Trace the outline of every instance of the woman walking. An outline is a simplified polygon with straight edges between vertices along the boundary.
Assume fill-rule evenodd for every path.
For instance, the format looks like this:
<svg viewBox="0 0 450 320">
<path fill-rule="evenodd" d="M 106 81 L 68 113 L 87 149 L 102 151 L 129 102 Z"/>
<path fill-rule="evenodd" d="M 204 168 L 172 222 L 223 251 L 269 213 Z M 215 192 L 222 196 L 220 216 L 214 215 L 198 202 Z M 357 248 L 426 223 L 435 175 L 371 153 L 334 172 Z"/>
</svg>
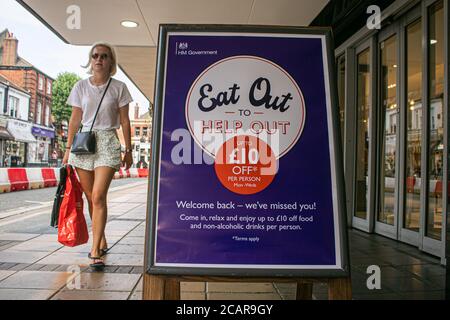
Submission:
<svg viewBox="0 0 450 320">
<path fill-rule="evenodd" d="M 76 170 L 89 205 L 89 212 L 92 222 L 93 243 L 89 256 L 91 260 L 90 266 L 101 271 L 105 266 L 103 259 L 108 250 L 107 241 L 105 235 L 105 228 L 107 220 L 107 193 L 114 174 L 120 169 L 121 164 L 125 164 L 126 170 L 132 166 L 131 141 L 131 130 L 129 116 L 129 103 L 133 101 L 125 83 L 112 78 L 117 70 L 117 63 L 114 49 L 111 45 L 104 43 L 97 43 L 90 49 L 89 62 L 85 67 L 92 76 L 76 83 L 68 99 L 67 104 L 72 106 L 72 112 L 69 124 L 68 140 L 63 163 L 72 165 Z M 89 131 L 92 125 L 96 140 L 96 150 L 95 154 L 74 155 L 71 151 L 74 137 L 79 128 L 81 123 L 83 132 Z M 126 147 L 125 154 L 121 160 L 121 145 L 116 131 L 121 125 Z M 95 116 L 98 108 L 98 116 Z"/>
</svg>

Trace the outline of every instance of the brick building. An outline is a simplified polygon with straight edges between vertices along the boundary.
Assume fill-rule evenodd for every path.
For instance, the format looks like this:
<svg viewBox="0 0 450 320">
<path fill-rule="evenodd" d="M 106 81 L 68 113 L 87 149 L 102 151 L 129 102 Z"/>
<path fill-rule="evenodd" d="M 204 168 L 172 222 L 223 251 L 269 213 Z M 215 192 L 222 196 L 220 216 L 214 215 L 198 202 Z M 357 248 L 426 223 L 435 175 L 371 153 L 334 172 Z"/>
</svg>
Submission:
<svg viewBox="0 0 450 320">
<path fill-rule="evenodd" d="M 48 162 L 55 145 L 55 131 L 52 124 L 51 110 L 52 104 L 52 86 L 54 79 L 49 76 L 18 55 L 18 41 L 11 32 L 7 29 L 0 33 L 0 73 L 29 92 L 31 96 L 28 117 L 28 121 L 33 124 L 32 133 L 36 138 L 37 144 L 30 144 L 28 152 L 29 156 L 28 162 L 32 165 L 33 163 L 40 164 Z"/>
<path fill-rule="evenodd" d="M 136 102 L 134 109 L 134 117 L 130 120 L 131 130 L 131 138 L 133 153 L 133 162 L 136 167 L 148 167 L 150 159 L 151 145 L 152 119 L 149 111 L 139 117 L 139 106 Z M 125 146 L 125 141 L 121 130 L 118 130 L 119 138 L 121 142 L 122 146 Z"/>
<path fill-rule="evenodd" d="M 0 74 L 0 167 L 13 166 L 21 166 L 27 163 L 28 154 L 27 152 L 29 143 L 36 144 L 36 140 L 31 133 L 32 131 L 32 125 L 28 120 L 30 100 L 30 95 L 28 91 L 20 87 L 20 86 L 4 76 Z"/>
</svg>

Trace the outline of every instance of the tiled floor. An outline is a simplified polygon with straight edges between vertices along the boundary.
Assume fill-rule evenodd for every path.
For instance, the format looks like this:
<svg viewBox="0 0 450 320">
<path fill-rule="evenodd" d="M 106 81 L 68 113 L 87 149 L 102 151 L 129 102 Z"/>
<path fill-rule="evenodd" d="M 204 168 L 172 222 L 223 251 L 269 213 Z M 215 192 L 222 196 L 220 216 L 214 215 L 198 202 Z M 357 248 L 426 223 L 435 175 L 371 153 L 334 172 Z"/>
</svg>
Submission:
<svg viewBox="0 0 450 320">
<path fill-rule="evenodd" d="M 87 266 L 90 243 L 74 248 L 63 247 L 59 245 L 55 234 L 36 234 L 18 233 L 0 234 L 0 300 L 6 299 L 105 300 L 138 300 L 142 298 L 142 283 L 146 206 L 146 189 L 145 182 L 140 186 L 114 193 L 109 200 L 109 221 L 106 229 L 106 233 L 111 250 L 106 259 L 107 267 L 104 273 L 93 273 Z M 444 299 L 445 269 L 439 263 L 438 259 L 422 253 L 415 248 L 377 235 L 371 235 L 354 230 L 349 231 L 353 298 L 357 299 Z M 210 300 L 222 299 L 243 300 L 295 300 L 296 285 L 292 283 L 261 283 L 257 284 L 243 283 L 181 283 L 181 299 Z M 375 264 L 381 268 L 381 290 L 368 290 L 366 283 L 368 278 L 367 267 Z M 327 284 L 315 283 L 313 293 L 314 299 L 327 299 Z"/>
</svg>

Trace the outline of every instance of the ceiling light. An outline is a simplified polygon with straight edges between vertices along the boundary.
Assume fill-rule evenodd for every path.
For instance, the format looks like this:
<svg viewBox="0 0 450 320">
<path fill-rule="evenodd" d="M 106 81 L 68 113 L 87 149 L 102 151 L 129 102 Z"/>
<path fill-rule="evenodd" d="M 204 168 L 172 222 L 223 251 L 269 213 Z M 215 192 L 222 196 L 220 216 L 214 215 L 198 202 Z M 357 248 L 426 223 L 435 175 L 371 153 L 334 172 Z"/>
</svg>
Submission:
<svg viewBox="0 0 450 320">
<path fill-rule="evenodd" d="M 136 28 L 140 25 L 138 23 L 130 20 L 125 20 L 121 22 L 121 24 L 123 27 L 130 28 Z"/>
</svg>

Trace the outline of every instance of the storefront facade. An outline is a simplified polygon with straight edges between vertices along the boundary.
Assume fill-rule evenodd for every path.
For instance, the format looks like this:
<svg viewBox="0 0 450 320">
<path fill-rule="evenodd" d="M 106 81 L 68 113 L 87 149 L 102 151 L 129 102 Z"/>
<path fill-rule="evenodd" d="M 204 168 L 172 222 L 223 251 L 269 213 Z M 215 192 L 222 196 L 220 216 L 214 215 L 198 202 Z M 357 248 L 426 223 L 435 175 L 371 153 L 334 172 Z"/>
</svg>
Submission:
<svg viewBox="0 0 450 320">
<path fill-rule="evenodd" d="M 32 125 L 31 123 L 19 120 L 13 119 L 8 119 L 7 128 L 9 133 L 13 138 L 13 140 L 6 140 L 5 144 L 4 165 L 6 167 L 23 167 L 27 166 L 29 157 L 29 144 L 36 144 L 37 141 L 31 133 Z"/>
<path fill-rule="evenodd" d="M 31 130 L 32 134 L 36 139 L 36 144 L 29 144 L 29 152 L 30 156 L 28 160 L 28 164 L 34 163 L 37 165 L 49 164 L 49 158 L 53 143 L 52 142 L 55 137 L 55 131 L 52 129 L 34 124 Z"/>
<path fill-rule="evenodd" d="M 374 232 L 412 245 L 423 251 L 444 259 L 447 203 L 448 185 L 448 120 L 449 86 L 448 81 L 449 59 L 449 0 L 402 1 L 396 0 L 382 11 L 381 29 L 364 27 L 341 43 L 335 51 L 340 107 L 342 142 L 345 160 L 348 221 L 355 228 L 368 232 Z"/>
<path fill-rule="evenodd" d="M 11 135 L 7 130 L 7 119 L 4 117 L 0 116 L 0 167 L 4 167 L 5 166 L 5 162 L 7 150 L 6 145 L 7 147 L 7 141 L 10 141 L 14 139 Z"/>
</svg>

